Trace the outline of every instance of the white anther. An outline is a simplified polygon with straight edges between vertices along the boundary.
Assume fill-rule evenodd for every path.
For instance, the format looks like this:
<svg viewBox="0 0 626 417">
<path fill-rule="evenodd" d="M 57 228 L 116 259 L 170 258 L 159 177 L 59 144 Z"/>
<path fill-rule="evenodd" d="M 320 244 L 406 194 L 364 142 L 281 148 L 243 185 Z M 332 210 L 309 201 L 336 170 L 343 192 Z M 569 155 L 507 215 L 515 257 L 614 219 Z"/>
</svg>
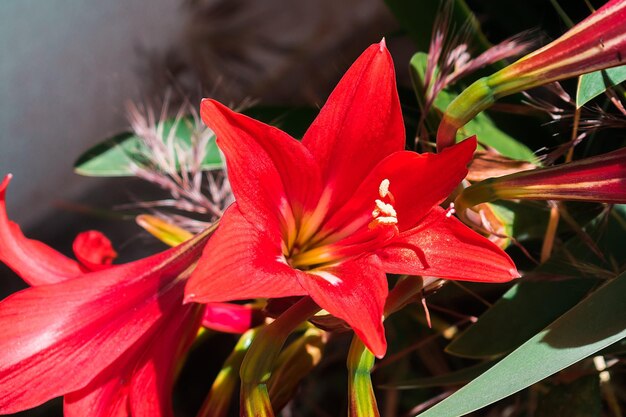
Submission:
<svg viewBox="0 0 626 417">
<path fill-rule="evenodd" d="M 446 213 L 446 218 L 449 218 L 456 213 L 455 206 L 453 202 L 451 203 L 450 203 L 449 207 Z"/>
<path fill-rule="evenodd" d="M 387 225 L 394 225 L 398 223 L 398 221 L 396 217 L 378 217 L 374 220 L 380 224 Z"/>
<path fill-rule="evenodd" d="M 373 211 L 378 211 L 386 216 L 397 217 L 397 214 L 394 208 L 391 204 L 387 204 L 382 201 L 377 199 L 376 201 L 375 199 L 376 209 Z"/>
<path fill-rule="evenodd" d="M 389 189 L 390 181 L 387 179 L 383 179 L 380 184 L 379 187 L 379 194 L 381 198 L 385 198 L 389 193 Z"/>
</svg>

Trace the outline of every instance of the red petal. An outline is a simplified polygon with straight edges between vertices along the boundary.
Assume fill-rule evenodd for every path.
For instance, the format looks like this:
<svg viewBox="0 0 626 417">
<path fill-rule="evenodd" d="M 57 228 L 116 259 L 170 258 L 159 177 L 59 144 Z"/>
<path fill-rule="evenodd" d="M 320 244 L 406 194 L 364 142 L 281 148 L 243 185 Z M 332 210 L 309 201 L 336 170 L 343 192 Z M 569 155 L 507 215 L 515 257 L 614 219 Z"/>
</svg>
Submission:
<svg viewBox="0 0 626 417">
<path fill-rule="evenodd" d="M 59 283 L 30 288 L 15 294 L 0 303 L 0 352 L 0 413 L 11 413 L 33 407 L 50 399 L 82 388 L 104 370 L 114 361 L 127 351 L 169 311 L 179 307 L 182 300 L 184 280 L 178 277 L 195 262 L 206 238 L 205 234 L 178 247 L 139 261 L 88 274 L 78 278 Z"/>
<path fill-rule="evenodd" d="M 259 310 L 248 305 L 242 305 L 227 303 L 208 303 L 205 308 L 202 323 L 204 327 L 222 332 L 241 334 L 245 332 L 251 328 L 261 324 L 263 317 Z"/>
<path fill-rule="evenodd" d="M 201 105 L 202 120 L 216 133 L 218 145 L 225 155 L 232 189 L 244 216 L 257 228 L 266 229 L 271 233 L 277 232 L 280 224 L 295 228 L 289 206 L 296 214 L 302 210 L 311 209 L 316 205 L 321 189 L 319 171 L 311 153 L 296 140 L 280 130 L 234 112 L 216 101 L 205 99 Z"/>
<path fill-rule="evenodd" d="M 133 417 L 174 417 L 171 398 L 173 385 L 179 362 L 186 354 L 196 336 L 200 324 L 201 310 L 198 305 L 191 305 L 177 309 L 170 317 L 168 317 L 153 337 L 140 367 L 136 369 L 131 383 L 130 404 Z"/>
<path fill-rule="evenodd" d="M 383 42 L 371 46 L 363 53 L 345 74 L 326 102 L 316 119 L 306 133 L 302 142 L 312 152 L 321 168 L 322 174 L 333 192 L 332 207 L 339 207 L 350 197 L 363 178 L 371 171 L 378 162 L 391 153 L 405 149 L 405 132 L 396 85 L 392 59 Z"/>
<path fill-rule="evenodd" d="M 300 276 L 300 283 L 305 288 L 316 303 L 331 314 L 346 321 L 368 348 L 379 358 L 385 355 L 386 343 L 383 322 L 383 310 L 388 291 L 387 278 L 376 255 L 347 262 L 315 272 L 309 272 Z"/>
<path fill-rule="evenodd" d="M 92 271 L 104 269 L 108 268 L 113 261 L 117 256 L 117 252 L 114 250 L 110 240 L 105 235 L 98 231 L 92 230 L 78 234 L 73 243 L 73 250 L 76 257 L 88 270 Z"/>
<path fill-rule="evenodd" d="M 390 273 L 425 275 L 457 280 L 485 282 L 505 282 L 520 276 L 514 264 L 507 254 L 487 239 L 475 232 L 455 218 L 446 216 L 446 211 L 436 206 L 420 223 L 417 227 L 402 233 L 396 241 L 378 252 L 383 264 L 384 270 Z"/>
<path fill-rule="evenodd" d="M 218 229 L 205 247 L 202 257 L 187 284 L 185 300 L 204 303 L 257 298 L 264 298 L 306 295 L 297 280 L 298 271 L 291 268 L 286 262 L 282 253 L 280 239 L 273 238 L 258 230 L 244 218 L 236 202 L 225 212 Z"/>
<path fill-rule="evenodd" d="M 12 269 L 25 281 L 32 286 L 40 285 L 58 282 L 79 276 L 83 273 L 78 263 L 70 259 L 39 241 L 28 239 L 22 233 L 18 225 L 10 221 L 7 217 L 5 195 L 11 176 L 7 174 L 0 186 L 0 260 L 6 264 Z"/>
<path fill-rule="evenodd" d="M 395 201 L 393 205 L 397 213 L 399 231 L 410 229 L 434 207 L 444 201 L 467 174 L 467 168 L 476 147 L 476 139 L 472 137 L 437 154 L 427 153 L 421 154 L 405 151 L 395 153 L 387 157 L 373 169 L 359 187 L 353 198 L 330 219 L 324 227 L 329 230 L 336 230 L 349 223 L 355 224 L 359 218 L 364 226 L 372 220 L 372 212 L 375 206 L 374 201 L 379 198 L 379 187 L 383 179 L 389 179 L 389 191 L 393 194 Z"/>
<path fill-rule="evenodd" d="M 129 400 L 129 389 L 127 376 L 106 374 L 110 377 L 104 382 L 98 381 L 79 391 L 69 394 L 64 397 L 64 417 L 130 417 Z M 96 388 L 91 388 L 94 384 Z"/>
<path fill-rule="evenodd" d="M 130 417 L 129 397 L 130 393 L 130 381 L 139 353 L 135 351 L 127 350 L 122 356 L 110 365 L 110 372 L 103 372 L 86 386 L 78 391 L 73 392 L 64 396 L 64 417 L 82 417 L 86 416 L 97 417 Z"/>
</svg>

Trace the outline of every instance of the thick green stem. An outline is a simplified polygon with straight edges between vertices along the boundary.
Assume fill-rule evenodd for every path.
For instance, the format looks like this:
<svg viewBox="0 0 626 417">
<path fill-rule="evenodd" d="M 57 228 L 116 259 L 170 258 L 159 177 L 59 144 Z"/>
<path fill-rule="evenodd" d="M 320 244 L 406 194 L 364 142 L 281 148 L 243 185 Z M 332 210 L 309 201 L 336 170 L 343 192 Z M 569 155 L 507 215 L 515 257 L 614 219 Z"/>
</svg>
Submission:
<svg viewBox="0 0 626 417">
<path fill-rule="evenodd" d="M 498 99 L 504 96 L 518 92 L 530 87 L 532 81 L 525 77 L 515 78 L 508 77 L 510 72 L 506 68 L 490 76 L 479 79 L 467 88 L 450 103 L 443 116 L 437 132 L 437 149 L 439 152 L 455 143 L 457 131 L 482 111 L 490 107 Z M 533 81 L 537 84 L 537 79 Z"/>
<path fill-rule="evenodd" d="M 623 64 L 626 51 L 626 39 L 623 21 L 626 14 L 626 4 L 621 1 L 611 1 L 559 38 L 542 48 L 529 54 L 503 69 L 488 77 L 478 80 L 456 98 L 448 107 L 445 112 L 437 134 L 437 147 L 439 151 L 454 144 L 457 130 L 479 113 L 487 108 L 499 98 L 552 82 Z"/>
<path fill-rule="evenodd" d="M 246 354 L 259 329 L 251 329 L 242 335 L 220 371 L 214 381 L 208 396 L 197 415 L 197 417 L 223 417 L 227 415 L 231 402 L 231 398 L 239 381 L 239 370 Z"/>
<path fill-rule="evenodd" d="M 244 359 L 240 370 L 241 386 L 241 417 L 273 417 L 274 415 L 271 405 L 266 384 L 269 379 L 276 360 L 286 340 L 291 333 L 320 309 L 309 297 L 305 297 L 288 309 L 272 323 L 259 331 Z"/>
<path fill-rule="evenodd" d="M 375 357 L 365 346 L 359 338 L 355 335 L 353 338 L 348 356 L 347 364 L 349 373 L 348 381 L 349 397 L 349 417 L 380 417 L 371 381 L 371 371 L 375 361 Z"/>
</svg>

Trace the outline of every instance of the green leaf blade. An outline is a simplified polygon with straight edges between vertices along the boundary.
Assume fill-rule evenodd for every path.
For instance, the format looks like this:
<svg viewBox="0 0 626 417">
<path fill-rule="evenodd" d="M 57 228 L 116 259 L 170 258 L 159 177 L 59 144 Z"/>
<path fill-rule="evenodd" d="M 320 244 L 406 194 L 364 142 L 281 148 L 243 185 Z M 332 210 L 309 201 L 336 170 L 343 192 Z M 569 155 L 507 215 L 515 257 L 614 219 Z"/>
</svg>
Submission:
<svg viewBox="0 0 626 417">
<path fill-rule="evenodd" d="M 75 172 L 80 175 L 98 177 L 125 177 L 134 176 L 133 165 L 140 165 L 145 162 L 145 156 L 148 151 L 141 138 L 130 132 L 124 132 L 110 138 L 89 149 L 79 157 L 74 166 Z M 194 120 L 190 117 L 185 117 L 179 120 L 169 119 L 162 122 L 162 138 L 167 138 L 172 129 L 176 129 L 174 133 L 176 143 L 188 149 L 192 144 L 193 137 L 195 133 Z M 202 170 L 209 170 L 223 168 L 222 158 L 213 136 L 208 142 L 205 155 L 200 166 Z"/>
<path fill-rule="evenodd" d="M 603 93 L 606 89 L 626 81 L 626 65 L 623 65 L 605 70 L 601 70 L 580 76 L 576 99 L 576 105 L 578 109 L 594 98 Z"/>
<path fill-rule="evenodd" d="M 423 413 L 418 417 L 459 417 L 484 407 L 519 391 L 577 362 L 626 337 L 626 300 L 623 296 L 626 292 L 626 273 L 623 273 L 596 291 L 541 332 L 536 335 L 480 376 L 440 403 Z"/>
</svg>

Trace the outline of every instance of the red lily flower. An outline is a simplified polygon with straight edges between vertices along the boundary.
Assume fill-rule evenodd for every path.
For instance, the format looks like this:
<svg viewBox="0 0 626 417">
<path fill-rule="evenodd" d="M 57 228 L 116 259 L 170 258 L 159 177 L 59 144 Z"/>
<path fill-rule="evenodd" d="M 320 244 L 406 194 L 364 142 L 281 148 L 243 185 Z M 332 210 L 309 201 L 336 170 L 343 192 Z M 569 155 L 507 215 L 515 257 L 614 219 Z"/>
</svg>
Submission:
<svg viewBox="0 0 626 417">
<path fill-rule="evenodd" d="M 184 284 L 209 235 L 208 231 L 177 247 L 141 260 L 121 265 L 109 265 L 116 255 L 108 239 L 98 232 L 82 232 L 73 243 L 78 262 L 68 258 L 42 243 L 25 237 L 18 226 L 9 220 L 6 213 L 5 194 L 10 179 L 8 175 L 0 185 L 0 259 L 32 286 L 0 302 L 0 414 L 12 413 L 36 406 L 52 398 L 64 395 L 65 417 L 103 416 L 172 416 L 170 394 L 177 366 L 194 340 L 201 322 L 204 307 L 196 304 L 182 305 Z M 243 307 L 216 306 L 219 317 L 212 315 L 211 321 L 225 327 L 231 322 L 233 328 L 240 329 L 244 324 L 238 314 Z"/>
<path fill-rule="evenodd" d="M 472 231 L 439 206 L 466 175 L 468 165 L 476 146 L 475 138 L 469 139 L 437 155 L 404 151 L 404 129 L 392 61 L 382 41 L 368 48 L 343 77 L 301 142 L 279 130 L 234 112 L 213 100 L 203 100 L 201 108 L 202 118 L 217 135 L 218 144 L 225 155 L 231 184 L 236 201 L 226 212 L 214 237 L 208 242 L 201 259 L 186 287 L 186 301 L 211 302 L 262 297 L 311 296 L 320 307 L 349 324 L 374 354 L 383 356 L 386 349 L 382 316 L 388 289 L 385 272 L 407 274 L 431 275 L 451 279 L 492 282 L 503 282 L 519 276 L 511 259 L 491 242 Z"/>
</svg>

